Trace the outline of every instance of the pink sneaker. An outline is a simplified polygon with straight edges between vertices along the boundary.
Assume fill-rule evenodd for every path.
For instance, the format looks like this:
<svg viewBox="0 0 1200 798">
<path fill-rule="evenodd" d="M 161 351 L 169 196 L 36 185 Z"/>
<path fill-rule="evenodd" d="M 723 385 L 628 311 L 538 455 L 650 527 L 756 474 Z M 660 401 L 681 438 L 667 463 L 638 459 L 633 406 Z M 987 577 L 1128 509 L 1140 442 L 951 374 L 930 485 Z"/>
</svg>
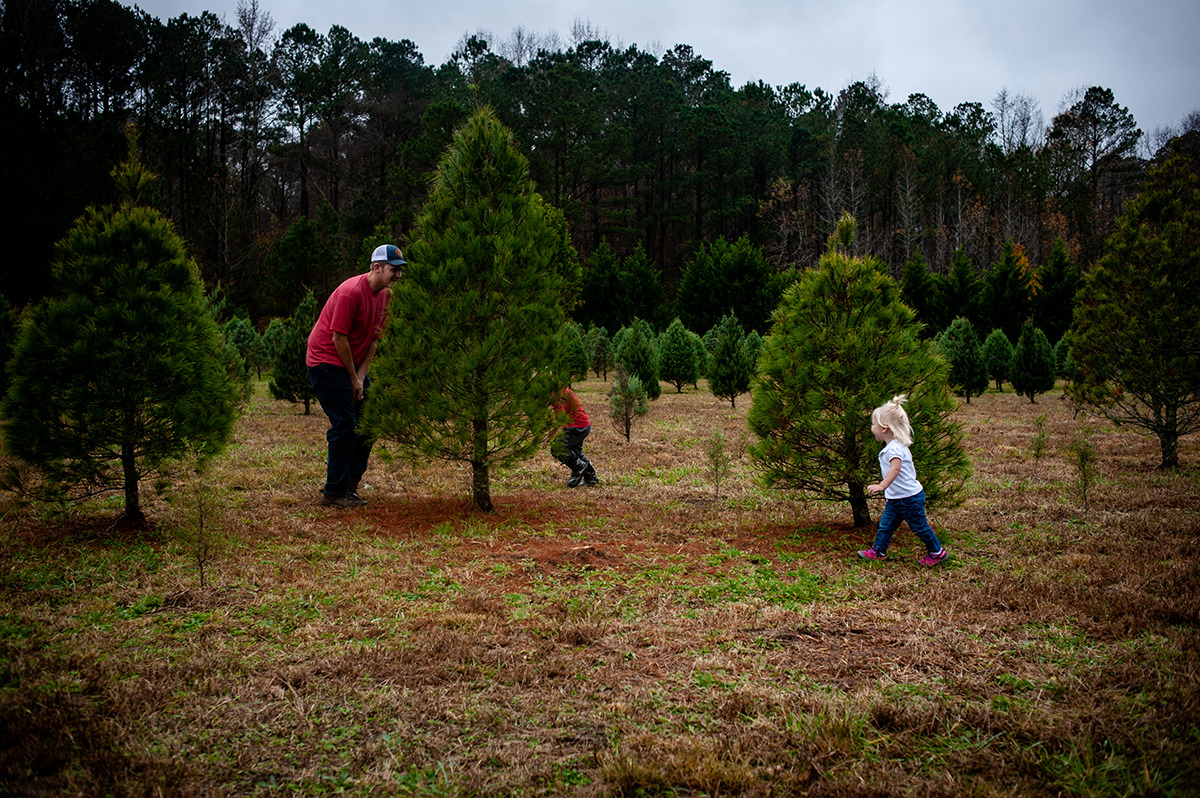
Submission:
<svg viewBox="0 0 1200 798">
<path fill-rule="evenodd" d="M 879 554 L 874 547 L 866 550 L 861 550 L 857 552 L 857 556 L 863 560 L 874 561 L 881 561 L 886 559 L 886 554 Z"/>
<path fill-rule="evenodd" d="M 942 563 L 948 558 L 948 552 L 944 545 L 939 552 L 933 553 L 927 553 L 924 557 L 919 560 L 920 564 L 926 567 L 933 567 Z"/>
</svg>

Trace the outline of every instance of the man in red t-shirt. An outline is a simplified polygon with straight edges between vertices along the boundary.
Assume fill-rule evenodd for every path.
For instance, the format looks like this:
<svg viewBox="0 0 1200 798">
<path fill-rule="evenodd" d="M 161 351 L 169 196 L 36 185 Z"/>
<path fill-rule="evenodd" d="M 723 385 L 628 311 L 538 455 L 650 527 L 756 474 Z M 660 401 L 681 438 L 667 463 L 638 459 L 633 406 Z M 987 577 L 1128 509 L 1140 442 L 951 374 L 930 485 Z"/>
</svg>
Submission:
<svg viewBox="0 0 1200 798">
<path fill-rule="evenodd" d="M 400 278 L 405 261 L 399 249 L 389 244 L 374 249 L 368 273 L 349 278 L 336 288 L 326 302 L 308 338 L 306 364 L 316 397 L 329 418 L 327 476 L 321 502 L 323 506 L 358 507 L 367 503 L 357 495 L 358 485 L 366 469 L 371 447 L 370 440 L 356 433 L 356 425 L 370 382 L 368 370 L 386 323 L 387 304 L 391 294 L 389 287 Z"/>
<path fill-rule="evenodd" d="M 595 486 L 599 484 L 598 476 L 591 462 L 582 452 L 583 443 L 590 432 L 590 419 L 577 396 L 570 387 L 564 385 L 553 406 L 553 410 L 566 412 L 567 422 L 551 444 L 551 452 L 554 457 L 572 470 L 567 485 L 572 488 L 580 485 Z"/>
</svg>

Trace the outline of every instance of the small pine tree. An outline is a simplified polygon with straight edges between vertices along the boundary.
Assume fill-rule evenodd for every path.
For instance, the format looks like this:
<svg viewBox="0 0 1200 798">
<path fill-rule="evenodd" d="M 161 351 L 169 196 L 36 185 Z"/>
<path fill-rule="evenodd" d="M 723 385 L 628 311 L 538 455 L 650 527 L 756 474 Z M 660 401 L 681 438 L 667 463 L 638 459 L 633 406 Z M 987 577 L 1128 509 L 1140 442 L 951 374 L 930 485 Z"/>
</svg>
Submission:
<svg viewBox="0 0 1200 798">
<path fill-rule="evenodd" d="M 985 360 L 974 327 L 968 319 L 959 316 L 937 338 L 938 350 L 950 365 L 949 381 L 957 395 L 965 398 L 969 405 L 972 396 L 982 395 L 988 387 L 989 378 Z"/>
<path fill-rule="evenodd" d="M 268 366 L 273 366 L 280 344 L 280 339 L 283 334 L 286 320 L 276 316 L 268 324 L 261 336 L 261 343 L 264 357 Z"/>
<path fill-rule="evenodd" d="M 561 330 L 564 361 L 563 370 L 568 373 L 571 381 L 578 379 L 586 379 L 589 369 L 588 353 L 582 336 L 577 325 L 572 322 L 566 322 Z"/>
<path fill-rule="evenodd" d="M 726 443 L 723 435 L 718 431 L 714 431 L 710 437 L 701 444 L 706 457 L 709 475 L 714 485 L 714 502 L 720 499 L 720 484 L 730 472 L 734 459 L 727 450 Z"/>
<path fill-rule="evenodd" d="M 604 327 L 593 327 L 589 329 L 584 341 L 587 345 L 589 362 L 596 376 L 607 382 L 607 372 L 615 365 L 612 344 Z"/>
<path fill-rule="evenodd" d="M 1065 337 L 1060 338 L 1053 348 L 1053 353 L 1055 365 L 1055 372 L 1058 377 L 1069 378 L 1068 372 L 1070 355 L 1069 345 Z"/>
<path fill-rule="evenodd" d="M 225 348 L 238 360 L 242 371 L 247 372 L 254 370 L 261 378 L 261 338 L 247 317 L 237 317 L 227 321 L 220 327 Z"/>
<path fill-rule="evenodd" d="M 168 476 L 190 455 L 202 464 L 220 451 L 231 434 L 239 400 L 238 388 L 224 367 L 220 332 L 206 302 L 198 268 L 171 223 L 156 210 L 135 205 L 129 197 L 121 205 L 87 209 L 59 244 L 52 272 L 61 289 L 32 309 L 21 329 L 10 366 L 10 386 L 2 410 L 7 451 L 39 470 L 52 489 L 67 496 L 123 489 L 125 516 L 136 524 L 144 521 L 139 486 L 143 480 Z M 114 170 L 114 177 L 144 174 L 131 143 L 130 161 Z"/>
<path fill-rule="evenodd" d="M 692 339 L 680 319 L 676 318 L 662 335 L 657 339 L 660 370 L 660 377 L 677 388 L 677 393 L 681 393 L 684 384 L 693 384 L 698 380 L 699 368 Z"/>
<path fill-rule="evenodd" d="M 1013 354 L 1013 346 L 1008 338 L 1001 329 L 995 327 L 983 343 L 982 352 L 988 373 L 995 382 L 997 391 L 1003 391 L 1003 382 L 1007 380 L 1009 369 Z"/>
<path fill-rule="evenodd" d="M 716 326 L 712 353 L 710 358 L 709 381 L 710 390 L 716 397 L 729 400 L 732 407 L 736 407 L 736 397 L 749 391 L 754 371 L 754 362 L 752 354 L 745 344 L 746 336 L 735 314 L 731 314 L 724 317 Z"/>
<path fill-rule="evenodd" d="M 1010 378 L 1014 389 L 1019 395 L 1026 396 L 1034 403 L 1036 395 L 1052 390 L 1055 384 L 1055 362 L 1052 348 L 1044 333 L 1027 320 L 1023 325 L 1020 336 L 1016 345 L 1010 367 Z"/>
<path fill-rule="evenodd" d="M 758 363 L 747 424 L 760 441 L 750 451 L 767 484 L 804 491 L 813 498 L 850 503 L 856 527 L 872 523 L 865 486 L 879 480 L 878 447 L 870 432 L 870 410 L 900 392 L 909 394 L 908 412 L 914 428 L 913 454 L 930 504 L 953 503 L 960 495 L 969 468 L 960 425 L 951 416 L 957 408 L 947 380 L 947 366 L 928 343 L 920 341 L 913 311 L 900 301 L 898 289 L 873 259 L 846 255 L 848 232 L 831 236 L 828 250 L 815 269 L 807 272 L 785 292 Z"/>
<path fill-rule="evenodd" d="M 647 327 L 640 319 L 634 319 L 622 339 L 616 354 L 617 364 L 623 364 L 630 375 L 637 377 L 651 400 L 657 400 L 661 395 L 657 357 L 652 342 L 652 337 L 646 333 Z"/>
<path fill-rule="evenodd" d="M 1047 415 L 1043 413 L 1034 418 L 1034 426 L 1035 430 L 1030 440 L 1030 453 L 1034 456 L 1035 463 L 1039 462 L 1046 452 L 1050 438 Z"/>
<path fill-rule="evenodd" d="M 276 339 L 272 373 L 268 386 L 269 394 L 277 400 L 303 404 L 305 416 L 310 414 L 312 401 L 315 397 L 305 361 L 308 337 L 317 319 L 318 311 L 315 297 L 310 290 L 290 317 L 282 323 Z"/>
<path fill-rule="evenodd" d="M 611 338 L 611 347 L 613 352 L 614 364 L 614 369 L 620 358 L 620 353 L 623 346 L 630 333 L 630 328 L 622 326 L 618 329 Z"/>
<path fill-rule="evenodd" d="M 1075 373 L 1069 388 L 1070 396 L 1112 421 L 1145 430 L 1159 439 L 1163 469 L 1179 466 L 1179 438 L 1200 430 L 1200 300 L 1200 180 L 1197 163 L 1184 154 L 1176 154 L 1151 170 L 1140 194 L 1126 204 L 1106 245 L 1107 251 L 1084 277 L 1068 338 Z"/>
<path fill-rule="evenodd" d="M 747 334 L 743 342 L 746 352 L 746 356 L 751 366 L 752 372 L 760 354 L 764 343 L 762 336 L 755 330 L 751 330 Z"/>
<path fill-rule="evenodd" d="M 1098 457 L 1091 439 L 1090 429 L 1081 426 L 1074 433 L 1067 446 L 1067 460 L 1076 471 L 1076 486 L 1079 492 L 1084 513 L 1088 512 L 1091 487 L 1095 483 Z"/>
<path fill-rule="evenodd" d="M 629 374 L 624 364 L 619 361 L 616 366 L 614 381 L 609 391 L 610 409 L 610 420 L 615 428 L 629 442 L 633 425 L 648 412 L 648 396 L 640 380 L 634 375 Z"/>
</svg>

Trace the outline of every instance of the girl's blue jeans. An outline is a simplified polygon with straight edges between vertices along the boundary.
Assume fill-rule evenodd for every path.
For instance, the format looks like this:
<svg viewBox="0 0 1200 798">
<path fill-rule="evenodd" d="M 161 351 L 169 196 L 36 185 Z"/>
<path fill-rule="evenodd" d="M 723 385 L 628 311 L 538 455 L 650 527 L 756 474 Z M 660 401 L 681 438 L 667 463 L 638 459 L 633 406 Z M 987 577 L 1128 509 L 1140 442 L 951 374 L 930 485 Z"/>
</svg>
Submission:
<svg viewBox="0 0 1200 798">
<path fill-rule="evenodd" d="M 917 494 L 901 499 L 887 499 L 882 513 L 879 519 L 874 546 L 875 551 L 882 555 L 886 553 L 894 534 L 901 522 L 905 522 L 924 544 L 929 553 L 937 553 L 942 547 L 927 519 L 925 508 L 925 493 L 922 491 Z"/>
</svg>

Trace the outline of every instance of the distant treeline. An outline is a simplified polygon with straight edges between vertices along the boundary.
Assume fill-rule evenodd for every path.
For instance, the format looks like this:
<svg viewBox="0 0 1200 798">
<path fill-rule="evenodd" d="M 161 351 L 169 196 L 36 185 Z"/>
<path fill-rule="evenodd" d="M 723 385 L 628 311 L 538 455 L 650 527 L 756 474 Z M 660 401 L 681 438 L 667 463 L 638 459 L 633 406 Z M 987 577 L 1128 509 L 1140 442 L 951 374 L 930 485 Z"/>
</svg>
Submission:
<svg viewBox="0 0 1200 798">
<path fill-rule="evenodd" d="M 1084 267 L 1097 257 L 1116 214 L 1141 183 L 1148 158 L 1173 134 L 1198 128 L 1195 112 L 1176 130 L 1144 136 L 1130 112 L 1104 87 L 1074 89 L 1048 124 L 1032 98 L 1001 92 L 988 105 L 967 102 L 945 111 L 921 93 L 893 104 L 878 79 L 852 83 L 835 94 L 802 85 L 730 84 L 729 76 L 684 44 L 661 53 L 614 45 L 582 23 L 566 41 L 516 31 L 504 42 L 468 35 L 444 65 L 428 66 L 412 40 L 360 39 L 338 25 L 323 34 L 302 23 L 280 31 L 265 10 L 248 0 L 230 22 L 208 13 L 163 21 L 112 0 L 3 0 L 0 4 L 0 143 L 5 209 L 0 215 L 0 236 L 7 248 L 0 293 L 17 306 L 47 293 L 53 246 L 87 205 L 113 201 L 111 170 L 127 156 L 126 128 L 136 126 L 142 161 L 157 175 L 155 202 L 187 241 L 208 285 L 258 323 L 291 313 L 309 288 L 320 295 L 352 270 L 363 268 L 368 249 L 382 239 L 403 241 L 426 197 L 428 178 L 456 130 L 474 108 L 487 104 L 516 135 L 542 196 L 563 212 L 587 282 L 592 257 L 644 260 L 662 288 L 658 318 L 665 324 L 686 268 L 709 248 L 744 241 L 761 251 L 776 273 L 814 264 L 843 211 L 858 220 L 857 251 L 875 255 L 898 280 L 917 255 L 933 275 L 950 276 L 957 254 L 981 274 L 1016 250 L 1037 270 L 1061 240 L 1070 261 Z"/>
</svg>

